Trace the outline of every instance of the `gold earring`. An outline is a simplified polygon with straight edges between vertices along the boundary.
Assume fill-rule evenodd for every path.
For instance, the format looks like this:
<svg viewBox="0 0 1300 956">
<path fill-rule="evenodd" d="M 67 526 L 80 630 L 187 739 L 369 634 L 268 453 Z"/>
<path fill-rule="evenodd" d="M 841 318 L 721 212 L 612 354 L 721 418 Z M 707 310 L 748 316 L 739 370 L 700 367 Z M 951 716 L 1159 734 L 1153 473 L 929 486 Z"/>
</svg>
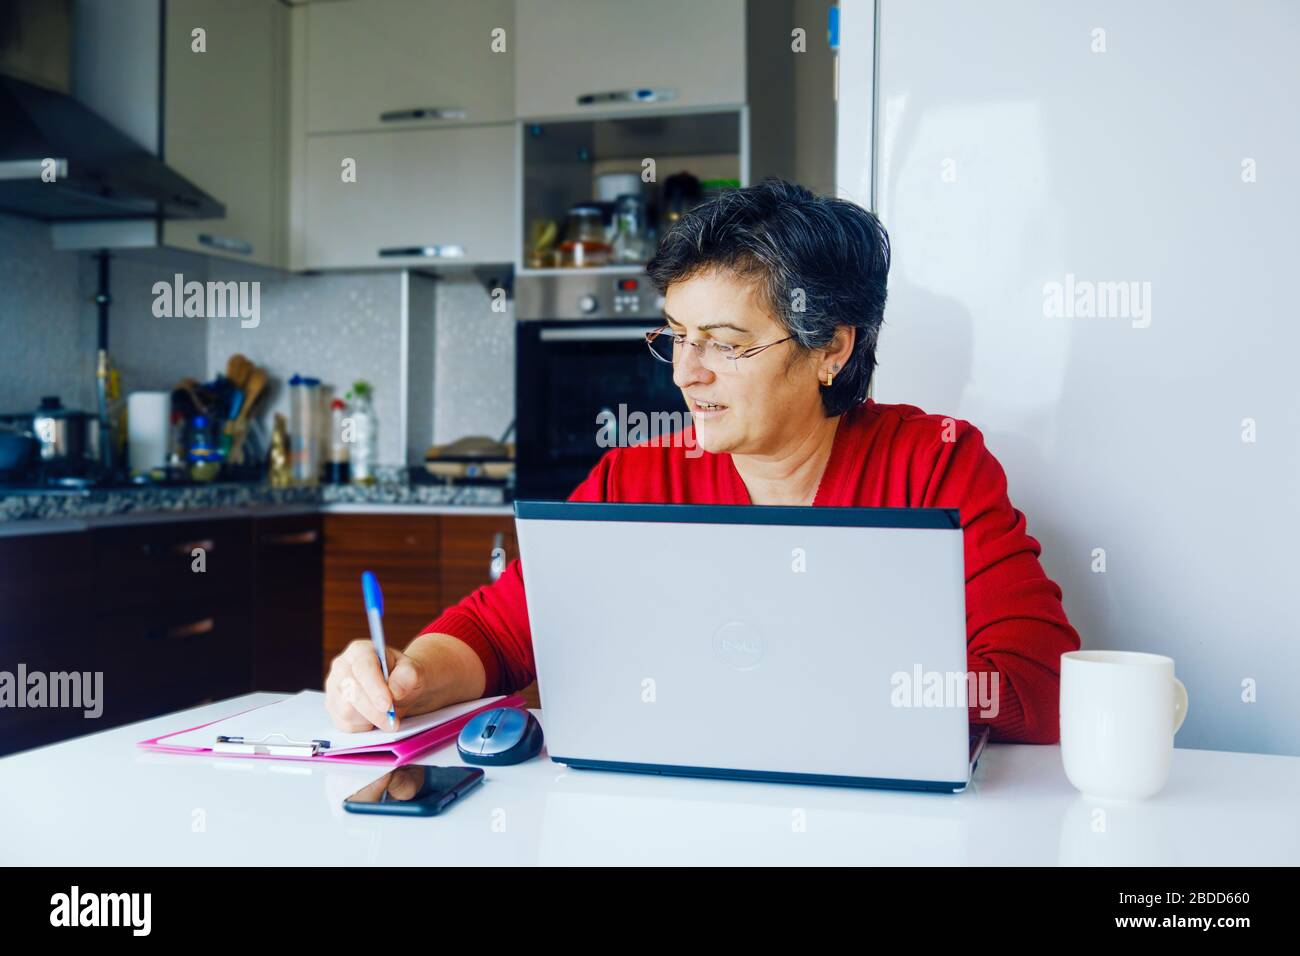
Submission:
<svg viewBox="0 0 1300 956">
<path fill-rule="evenodd" d="M 826 387 L 830 387 L 833 381 L 833 377 L 831 372 L 827 370 L 825 383 Z"/>
</svg>

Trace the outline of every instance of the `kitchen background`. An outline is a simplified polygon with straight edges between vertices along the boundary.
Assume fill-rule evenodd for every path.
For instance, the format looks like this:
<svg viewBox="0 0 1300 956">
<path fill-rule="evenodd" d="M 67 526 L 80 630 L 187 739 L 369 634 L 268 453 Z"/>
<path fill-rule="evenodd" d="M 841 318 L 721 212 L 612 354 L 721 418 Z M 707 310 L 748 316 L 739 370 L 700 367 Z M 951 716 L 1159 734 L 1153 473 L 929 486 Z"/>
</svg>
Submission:
<svg viewBox="0 0 1300 956">
<path fill-rule="evenodd" d="M 223 369 L 227 356 L 242 352 L 267 369 L 273 390 L 262 414 L 289 413 L 285 384 L 295 371 L 347 386 L 358 378 L 380 383 L 375 398 L 380 461 L 394 466 L 423 459 L 410 457 L 398 425 L 402 405 L 397 387 L 403 377 L 403 283 L 426 287 L 420 314 L 410 314 L 407 321 L 427 327 L 421 341 L 430 346 L 416 364 L 434 385 L 430 404 L 420 410 L 424 445 L 446 443 L 467 434 L 501 434 L 514 417 L 514 305 L 507 300 L 505 313 L 492 312 L 490 294 L 474 279 L 433 277 L 396 271 L 295 275 L 240 266 L 177 251 L 162 249 L 116 253 L 112 263 L 112 353 L 127 391 L 170 389 L 186 375 L 205 380 Z M 59 395 L 68 408 L 94 410 L 97 264 L 92 254 L 51 251 L 48 225 L 0 214 L 0 287 L 5 299 L 4 350 L 6 371 L 0 383 L 0 410 L 36 409 L 42 396 Z M 152 314 L 154 282 L 167 281 L 178 271 L 190 282 L 260 280 L 260 322 L 256 328 L 242 328 L 238 319 L 158 318 Z M 41 321 L 20 320 L 38 314 Z"/>
<path fill-rule="evenodd" d="M 605 408 L 685 411 L 666 374 L 646 353 L 642 332 L 658 325 L 659 304 L 641 269 L 661 228 L 706 193 L 778 174 L 826 194 L 835 191 L 835 59 L 822 0 L 147 0 L 0 0 L 0 380 L 0 416 L 12 451 L 26 427 L 28 458 L 0 459 L 0 671 L 103 671 L 104 713 L 93 721 L 66 710 L 0 710 L 0 754 L 244 691 L 318 688 L 331 658 L 366 632 L 358 575 L 374 569 L 384 584 L 390 638 L 402 646 L 444 607 L 494 579 L 515 552 L 511 497 L 564 497 L 598 458 L 596 413 Z M 306 462 L 289 379 L 314 377 L 341 399 L 359 379 L 373 385 L 374 480 L 360 483 L 355 443 L 346 481 L 323 466 L 339 424 L 317 400 L 316 462 Z M 235 317 L 156 316 L 154 284 L 258 282 L 256 328 Z M 121 413 L 133 392 L 170 393 L 174 428 L 150 444 L 160 457 L 133 469 Z M 117 381 L 109 380 L 110 461 L 95 447 L 102 333 Z M 221 427 L 247 397 L 249 462 L 236 469 Z M 123 156 L 164 186 L 123 214 Z M 290 431 L 287 462 L 269 453 L 277 414 Z M 49 156 L 69 159 L 55 184 L 39 181 L 38 163 Z M 194 396 L 215 406 L 206 427 L 195 426 Z M 646 159 L 655 160 L 654 181 L 640 185 Z M 224 216 L 193 218 L 215 200 Z M 37 412 L 54 395 L 63 411 Z"/>
</svg>

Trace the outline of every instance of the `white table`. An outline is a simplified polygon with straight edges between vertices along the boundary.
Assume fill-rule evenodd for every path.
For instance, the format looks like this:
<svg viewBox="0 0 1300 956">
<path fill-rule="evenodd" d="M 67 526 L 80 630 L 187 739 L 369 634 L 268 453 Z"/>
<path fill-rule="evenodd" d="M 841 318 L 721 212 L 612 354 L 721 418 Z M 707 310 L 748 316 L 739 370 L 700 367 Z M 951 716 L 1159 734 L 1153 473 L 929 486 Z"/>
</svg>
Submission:
<svg viewBox="0 0 1300 956">
<path fill-rule="evenodd" d="M 953 795 L 708 780 L 568 769 L 544 757 L 513 767 L 488 768 L 485 782 L 439 817 L 409 818 L 348 814 L 341 801 L 381 772 L 371 767 L 152 753 L 135 747 L 137 741 L 276 700 L 284 695 L 258 693 L 0 759 L 0 864 L 129 865 L 793 864 L 1206 865 L 1300 864 L 1300 758 L 1177 749 L 1168 786 L 1151 801 L 1101 808 L 1068 784 L 1057 746 L 988 745 L 968 791 Z M 453 743 L 428 755 L 422 763 L 461 764 Z"/>
</svg>

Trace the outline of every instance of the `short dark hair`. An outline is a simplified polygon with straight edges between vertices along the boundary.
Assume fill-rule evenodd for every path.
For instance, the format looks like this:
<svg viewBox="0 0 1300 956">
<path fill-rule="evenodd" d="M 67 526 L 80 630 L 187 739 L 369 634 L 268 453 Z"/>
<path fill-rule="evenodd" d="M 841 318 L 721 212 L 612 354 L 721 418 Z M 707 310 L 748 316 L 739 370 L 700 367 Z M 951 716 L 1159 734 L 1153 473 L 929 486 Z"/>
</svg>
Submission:
<svg viewBox="0 0 1300 956">
<path fill-rule="evenodd" d="M 890 248 L 887 231 L 873 214 L 851 201 L 818 196 L 801 186 L 772 177 L 750 187 L 727 190 L 711 197 L 687 212 L 665 233 L 646 271 L 662 295 L 671 284 L 719 268 L 756 280 L 764 303 L 801 348 L 814 349 L 829 345 L 839 325 L 856 328 L 855 346 L 847 364 L 821 392 L 827 417 L 835 416 L 865 401 L 876 363 L 875 353 L 887 295 Z"/>
</svg>

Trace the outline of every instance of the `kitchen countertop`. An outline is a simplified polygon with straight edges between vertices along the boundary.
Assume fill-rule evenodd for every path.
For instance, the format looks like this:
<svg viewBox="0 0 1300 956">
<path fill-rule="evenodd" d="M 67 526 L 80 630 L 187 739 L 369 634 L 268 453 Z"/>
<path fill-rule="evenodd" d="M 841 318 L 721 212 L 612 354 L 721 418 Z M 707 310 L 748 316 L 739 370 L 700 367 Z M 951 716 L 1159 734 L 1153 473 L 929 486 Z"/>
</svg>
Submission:
<svg viewBox="0 0 1300 956">
<path fill-rule="evenodd" d="M 315 487 L 272 488 L 266 483 L 215 482 L 210 484 L 29 492 L 0 490 L 0 536 L 76 531 L 98 526 L 198 518 L 264 516 L 321 511 L 328 513 L 436 513 L 512 515 L 513 509 L 500 486 L 457 486 L 410 484 L 403 481 L 385 481 L 372 486 L 326 485 Z"/>
</svg>

